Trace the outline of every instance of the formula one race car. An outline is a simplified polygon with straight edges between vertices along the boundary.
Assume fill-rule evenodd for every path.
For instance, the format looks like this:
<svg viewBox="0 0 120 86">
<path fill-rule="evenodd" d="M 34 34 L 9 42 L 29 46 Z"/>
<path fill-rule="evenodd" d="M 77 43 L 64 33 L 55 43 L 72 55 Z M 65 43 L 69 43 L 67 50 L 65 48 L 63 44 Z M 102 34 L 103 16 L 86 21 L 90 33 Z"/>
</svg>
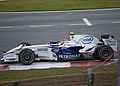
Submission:
<svg viewBox="0 0 120 86">
<path fill-rule="evenodd" d="M 17 47 L 12 49 L 8 51 L 3 51 L 3 58 L 1 60 L 4 62 L 12 62 L 19 61 L 25 65 L 27 65 L 31 64 L 36 60 L 51 60 L 55 61 L 64 60 L 77 60 L 88 58 L 92 58 L 100 60 L 104 60 L 110 57 L 113 53 L 117 51 L 117 41 L 113 39 L 115 38 L 114 37 L 109 35 L 102 35 L 100 39 L 97 38 L 91 35 L 84 34 L 76 35 L 72 32 L 70 34 L 70 41 L 69 41 L 66 39 L 62 40 L 61 42 L 57 41 L 52 41 L 47 44 L 41 45 L 32 45 L 28 43 L 20 43 Z"/>
</svg>

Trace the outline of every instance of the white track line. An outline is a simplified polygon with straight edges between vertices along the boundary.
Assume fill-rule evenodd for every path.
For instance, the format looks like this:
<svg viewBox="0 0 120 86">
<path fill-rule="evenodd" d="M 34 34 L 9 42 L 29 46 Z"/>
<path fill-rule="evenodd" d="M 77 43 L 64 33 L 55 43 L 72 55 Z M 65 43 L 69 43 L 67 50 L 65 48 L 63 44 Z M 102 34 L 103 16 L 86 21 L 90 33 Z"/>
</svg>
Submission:
<svg viewBox="0 0 120 86">
<path fill-rule="evenodd" d="M 36 62 L 31 65 L 27 65 L 17 64 L 13 65 L 15 64 L 11 65 L 9 65 L 11 71 L 12 70 L 22 70 L 35 69 L 42 69 L 55 68 L 61 68 L 70 67 L 70 62 L 60 62 L 62 63 L 54 62 Z"/>
<path fill-rule="evenodd" d="M 92 26 L 92 24 L 90 22 L 90 20 L 89 22 L 87 18 L 82 18 L 82 19 L 88 26 Z"/>
<path fill-rule="evenodd" d="M 60 11 L 41 11 L 29 12 L 0 12 L 1 13 L 19 13 L 17 14 L 22 13 L 24 13 L 22 14 L 27 13 L 61 13 L 74 12 L 82 12 L 95 11 L 107 11 L 116 10 L 120 10 L 120 8 L 112 8 L 110 9 L 96 9 L 84 10 L 72 10 Z"/>
</svg>

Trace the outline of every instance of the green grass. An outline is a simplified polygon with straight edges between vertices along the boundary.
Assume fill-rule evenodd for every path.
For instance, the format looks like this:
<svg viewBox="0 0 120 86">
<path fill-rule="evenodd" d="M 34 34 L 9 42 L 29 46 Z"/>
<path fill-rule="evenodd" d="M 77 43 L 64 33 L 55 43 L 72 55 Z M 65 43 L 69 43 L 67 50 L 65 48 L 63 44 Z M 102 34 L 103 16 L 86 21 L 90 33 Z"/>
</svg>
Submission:
<svg viewBox="0 0 120 86">
<path fill-rule="evenodd" d="M 24 70 L 10 71 L 1 71 L 0 74 L 0 82 L 9 81 L 19 80 L 19 78 L 26 79 L 28 79 L 36 77 L 45 77 L 52 76 L 65 75 L 80 74 L 82 70 L 87 69 L 85 68 L 79 68 L 73 67 L 75 68 L 67 68 L 53 69 L 46 69 L 34 70 L 36 69 L 32 70 Z"/>
<path fill-rule="evenodd" d="M 0 2 L 0 12 L 5 12 L 12 11 L 16 12 L 17 11 L 46 11 L 61 10 L 73 10 L 88 9 L 92 9 L 107 8 L 119 8 L 120 6 L 120 0 L 8 0 L 5 2 Z"/>
<path fill-rule="evenodd" d="M 17 71 L 4 71 L 0 72 L 0 77 L 1 75 L 0 80 L 0 82 L 7 81 L 19 80 L 20 76 L 22 79 L 27 79 L 37 77 L 44 77 L 53 76 L 62 75 L 66 75 L 73 74 L 74 71 L 74 74 L 77 74 L 81 72 L 80 68 L 63 68 L 61 69 L 48 69 L 34 70 L 29 70 L 21 71 L 23 70 Z"/>
<path fill-rule="evenodd" d="M 36 70 L 38 69 L 34 70 L 36 69 L 32 70 L 21 70 L 17 71 L 19 70 L 15 71 L 1 71 L 0 74 L 0 82 L 13 81 L 21 79 L 20 78 L 24 79 L 28 79 L 40 77 L 45 77 L 54 76 L 69 75 L 78 75 L 82 74 L 82 71 L 87 69 L 87 67 L 74 67 L 70 68 L 62 68 L 56 69 L 58 68 L 50 69 L 44 69 Z M 99 70 L 93 72 L 95 73 L 107 73 L 107 71 L 112 72 L 117 72 L 117 66 L 111 66 L 109 67 L 108 67 L 103 68 L 107 70 L 108 71 Z"/>
</svg>

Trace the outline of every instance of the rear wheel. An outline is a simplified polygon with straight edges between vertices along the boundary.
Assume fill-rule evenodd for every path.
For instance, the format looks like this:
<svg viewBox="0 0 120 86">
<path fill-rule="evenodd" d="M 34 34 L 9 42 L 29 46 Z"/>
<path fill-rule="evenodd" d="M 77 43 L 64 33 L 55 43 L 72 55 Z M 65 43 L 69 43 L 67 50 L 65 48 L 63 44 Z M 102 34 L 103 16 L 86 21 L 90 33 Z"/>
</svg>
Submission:
<svg viewBox="0 0 120 86">
<path fill-rule="evenodd" d="M 113 50 L 110 46 L 106 45 L 102 45 L 98 47 L 97 47 L 95 51 L 93 56 L 94 56 L 95 59 L 99 59 L 99 60 L 103 61 L 107 59 L 113 54 Z M 109 58 L 112 59 L 112 58 L 113 57 Z"/>
<path fill-rule="evenodd" d="M 25 49 L 21 51 L 19 56 L 20 62 L 21 62 L 25 65 L 29 65 L 33 63 L 35 59 L 35 55 L 33 51 L 30 49 Z"/>
</svg>

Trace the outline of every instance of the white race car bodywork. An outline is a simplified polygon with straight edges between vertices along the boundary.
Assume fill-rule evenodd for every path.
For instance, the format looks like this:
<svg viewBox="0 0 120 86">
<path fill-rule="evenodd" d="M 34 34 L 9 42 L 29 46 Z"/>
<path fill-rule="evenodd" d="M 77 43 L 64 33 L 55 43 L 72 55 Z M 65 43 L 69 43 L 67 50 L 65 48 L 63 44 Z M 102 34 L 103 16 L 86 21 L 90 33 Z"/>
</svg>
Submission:
<svg viewBox="0 0 120 86">
<path fill-rule="evenodd" d="M 66 39 L 61 42 L 51 42 L 47 44 L 41 45 L 27 45 L 26 43 L 22 43 L 18 46 L 17 47 L 10 50 L 6 52 L 3 52 L 3 58 L 1 60 L 5 62 L 10 62 L 21 61 L 20 59 L 22 58 L 22 63 L 25 64 L 30 64 L 35 60 L 54 60 L 56 61 L 60 59 L 70 59 L 87 58 L 93 58 L 95 53 L 96 52 L 97 47 L 102 46 L 106 46 L 110 47 L 111 51 L 110 52 L 114 51 L 113 52 L 117 51 L 117 42 L 112 36 L 108 35 L 104 35 L 104 37 L 100 39 L 97 38 L 91 35 L 83 34 L 77 35 L 71 34 L 70 37 L 70 41 L 66 40 Z M 29 60 L 31 56 L 32 54 L 34 57 L 33 56 L 34 60 L 29 63 L 24 63 L 23 61 L 25 58 L 25 61 Z M 29 51 L 30 50 L 32 51 Z"/>
</svg>

